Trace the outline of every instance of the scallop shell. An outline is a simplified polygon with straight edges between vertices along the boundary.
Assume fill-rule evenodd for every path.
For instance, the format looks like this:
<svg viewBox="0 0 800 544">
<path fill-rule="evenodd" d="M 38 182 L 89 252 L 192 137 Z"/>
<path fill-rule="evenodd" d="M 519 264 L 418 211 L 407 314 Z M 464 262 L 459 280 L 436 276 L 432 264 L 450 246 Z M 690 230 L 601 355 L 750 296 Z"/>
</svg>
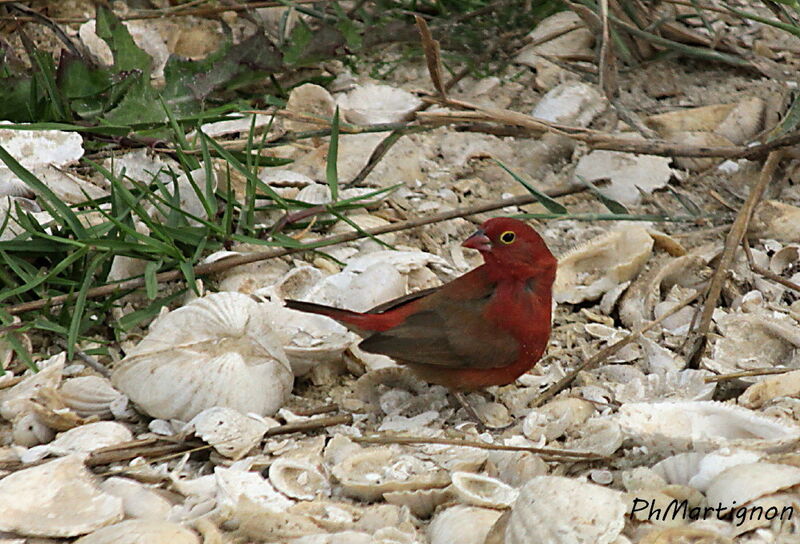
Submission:
<svg viewBox="0 0 800 544">
<path fill-rule="evenodd" d="M 120 520 L 123 515 L 122 500 L 101 491 L 96 485 L 94 476 L 88 472 L 79 456 L 72 455 L 15 472 L 0 480 L 0 527 L 0 531 L 12 532 L 27 536 L 60 537 L 72 537 L 84 534 Z"/>
<path fill-rule="evenodd" d="M 118 422 L 102 421 L 79 426 L 59 434 L 49 447 L 50 452 L 56 455 L 68 455 L 73 453 L 82 454 L 87 454 L 94 450 L 131 441 L 133 436 L 130 430 Z"/>
<path fill-rule="evenodd" d="M 237 293 L 217 293 L 196 300 L 159 318 L 151 325 L 149 333 L 122 361 L 112 375 L 112 383 L 151 416 L 166 419 L 188 420 L 207 408 L 222 406 L 269 416 L 283 405 L 292 389 L 293 375 L 279 340 L 269 326 L 260 320 L 261 310 L 251 298 Z"/>
<path fill-rule="evenodd" d="M 452 480 L 451 487 L 452 492 L 461 502 L 469 505 L 501 509 L 508 508 L 516 499 L 518 494 L 517 490 L 497 479 L 485 475 L 466 472 L 454 472 L 451 476 Z"/>
<path fill-rule="evenodd" d="M 646 444 L 681 450 L 750 444 L 760 446 L 765 446 L 800 437 L 800 431 L 797 427 L 768 418 L 747 409 L 714 401 L 687 401 L 681 402 L 630 403 L 621 406 L 616 419 L 627 435 Z"/>
<path fill-rule="evenodd" d="M 665 459 L 653 466 L 653 470 L 660 475 L 670 484 L 688 485 L 704 493 L 713 479 L 719 474 L 729 468 L 737 465 L 753 463 L 759 460 L 763 455 L 757 452 L 745 450 L 733 450 L 727 448 L 706 454 L 698 452 L 689 452 L 675 455 Z"/>
<path fill-rule="evenodd" d="M 66 406 L 82 417 L 96 416 L 106 418 L 111 416 L 111 405 L 123 395 L 112 386 L 110 380 L 97 376 L 82 376 L 65 380 L 59 391 Z"/>
<path fill-rule="evenodd" d="M 77 540 L 75 544 L 200 544 L 200 539 L 196 533 L 178 524 L 166 521 L 146 520 L 128 520 L 98 530 Z"/>
<path fill-rule="evenodd" d="M 501 516 L 501 512 L 497 510 L 471 506 L 457 505 L 439 512 L 433 519 L 428 527 L 427 532 L 431 544 L 483 544 L 487 535 L 496 521 Z"/>
<path fill-rule="evenodd" d="M 548 466 L 540 457 L 529 452 L 493 451 L 489 453 L 488 459 L 490 463 L 487 467 L 487 472 L 491 475 L 495 476 L 507 484 L 513 487 L 519 487 L 534 477 L 547 474 Z"/>
<path fill-rule="evenodd" d="M 756 383 L 748 387 L 738 400 L 739 404 L 752 409 L 757 409 L 768 403 L 774 399 L 781 397 L 792 397 L 797 398 L 800 394 L 800 370 L 798 370 L 775 376 L 767 377 Z"/>
<path fill-rule="evenodd" d="M 144 484 L 130 479 L 118 477 L 111 477 L 100 483 L 100 488 L 105 492 L 122 499 L 125 516 L 131 518 L 166 521 L 170 515 L 172 504 L 160 494 Z"/>
<path fill-rule="evenodd" d="M 213 407 L 202 411 L 190 421 L 189 425 L 193 426 L 195 435 L 214 447 L 220 454 L 233 459 L 239 459 L 259 444 L 264 435 L 270 426 L 263 420 L 247 416 L 234 409 L 225 407 Z"/>
<path fill-rule="evenodd" d="M 706 493 L 709 505 L 715 506 L 720 504 L 727 508 L 744 505 L 754 500 L 787 488 L 800 484 L 800 468 L 794 466 L 764 462 L 753 463 L 736 465 L 722 472 L 711 481 Z"/>
<path fill-rule="evenodd" d="M 569 438 L 565 444 L 566 448 L 609 456 L 618 450 L 622 445 L 624 438 L 622 430 L 619 424 L 612 418 L 598 416 L 590 419 L 583 425 L 578 428 L 577 436 Z"/>
<path fill-rule="evenodd" d="M 627 504 L 620 492 L 565 477 L 551 476 L 538 476 L 521 488 L 519 497 L 512 507 L 505 533 L 505 544 L 525 544 L 535 542 L 539 544 L 610 544 L 618 537 L 624 527 Z"/>
<path fill-rule="evenodd" d="M 280 457 L 269 466 L 269 479 L 275 488 L 291 498 L 303 500 L 312 500 L 321 495 L 330 495 L 331 489 L 330 484 L 319 463 L 315 463 L 308 459 L 302 458 Z"/>
<path fill-rule="evenodd" d="M 40 389 L 45 388 L 56 389 L 61 380 L 67 352 L 62 352 L 38 364 L 39 372 L 31 374 L 14 386 L 0 391 L 0 416 L 10 421 L 14 420 L 27 409 L 29 401 L 35 397 Z"/>
<path fill-rule="evenodd" d="M 650 374 L 636 378 L 613 389 L 616 402 L 624 403 L 661 400 L 688 400 L 692 401 L 711 400 L 716 387 L 716 382 L 706 383 L 705 378 L 712 374 L 708 371 L 688 369 L 679 371 L 669 371 L 658 374 Z"/>
<path fill-rule="evenodd" d="M 445 487 L 450 480 L 448 473 L 432 463 L 407 454 L 398 455 L 396 450 L 385 447 L 377 447 L 364 449 L 347 458 L 332 468 L 332 473 L 339 482 L 345 494 L 351 497 L 374 502 L 386 492 Z"/>
<path fill-rule="evenodd" d="M 317 498 L 316 500 L 299 502 L 291 506 L 288 511 L 292 513 L 299 514 L 306 516 L 322 529 L 331 533 L 353 528 L 357 519 L 363 514 L 362 508 L 349 503 L 329 501 Z"/>
<path fill-rule="evenodd" d="M 234 518 L 238 524 L 238 531 L 250 540 L 262 542 L 293 542 L 307 535 L 320 533 L 322 532 L 313 522 L 310 518 L 304 515 L 276 509 L 258 503 L 247 497 L 242 497 L 236 507 Z"/>
<path fill-rule="evenodd" d="M 229 513 L 233 516 L 241 515 L 243 509 L 262 512 L 284 512 L 294 503 L 275 489 L 272 484 L 258 473 L 245 470 L 235 465 L 234 467 L 226 468 L 220 466 L 214 467 L 214 477 L 216 484 L 216 498 L 218 509 L 224 513 Z"/>
<path fill-rule="evenodd" d="M 612 231 L 594 239 L 562 256 L 559 260 L 556 279 L 553 288 L 554 299 L 560 303 L 577 303 L 590 300 L 595 300 L 608 291 L 620 284 L 630 280 L 637 275 L 652 253 L 653 240 L 644 227 L 634 226 L 622 230 Z"/>
<path fill-rule="evenodd" d="M 368 84 L 358 85 L 352 90 L 337 97 L 337 102 L 348 122 L 358 124 L 366 125 L 398 122 L 410 119 L 415 111 L 422 103 L 420 99 L 407 91 L 386 85 Z"/>
</svg>

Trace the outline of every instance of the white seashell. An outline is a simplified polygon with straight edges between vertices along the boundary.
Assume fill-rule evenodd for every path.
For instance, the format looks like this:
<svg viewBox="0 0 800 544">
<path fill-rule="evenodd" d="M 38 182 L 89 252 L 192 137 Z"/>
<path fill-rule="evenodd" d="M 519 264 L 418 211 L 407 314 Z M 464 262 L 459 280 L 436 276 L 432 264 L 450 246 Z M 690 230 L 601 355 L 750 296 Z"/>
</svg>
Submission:
<svg viewBox="0 0 800 544">
<path fill-rule="evenodd" d="M 123 395 L 112 386 L 110 380 L 97 376 L 83 376 L 65 380 L 59 391 L 66 406 L 82 417 L 97 416 L 103 418 L 112 416 L 110 406 Z"/>
<path fill-rule="evenodd" d="M 711 481 L 719 474 L 730 467 L 757 462 L 763 455 L 757 452 L 745 450 L 731 450 L 726 448 L 705 454 L 697 452 L 682 453 L 666 458 L 653 466 L 653 470 L 660 475 L 670 484 L 688 485 L 702 492 L 706 491 Z"/>
<path fill-rule="evenodd" d="M 686 526 L 674 527 L 662 528 L 650 531 L 639 540 L 639 544 L 685 544 L 689 543 L 700 544 L 733 544 L 732 540 L 726 536 L 717 532 L 698 527 Z"/>
<path fill-rule="evenodd" d="M 766 377 L 760 381 L 748 387 L 738 400 L 739 404 L 752 409 L 757 409 L 768 403 L 774 399 L 781 397 L 792 397 L 797 398 L 800 394 L 800 370 L 798 370 L 770 377 Z"/>
<path fill-rule="evenodd" d="M 332 534 L 315 534 L 302 536 L 291 540 L 291 544 L 375 544 L 374 535 L 357 531 L 343 531 L 343 532 Z"/>
<path fill-rule="evenodd" d="M 305 500 L 313 500 L 319 495 L 330 495 L 331 487 L 319 464 L 304 458 L 280 457 L 269 466 L 269 480 L 277 490 L 294 499 Z"/>
<path fill-rule="evenodd" d="M 216 293 L 194 301 L 157 319 L 150 327 L 150 332 L 122 361 L 112 375 L 112 383 L 151 416 L 168 419 L 173 418 L 187 421 L 205 409 L 215 406 L 224 406 L 261 415 L 270 415 L 280 408 L 291 391 L 293 380 L 291 369 L 278 339 L 268 325 L 258 319 L 262 312 L 255 301 L 247 296 L 236 293 Z"/>
<path fill-rule="evenodd" d="M 60 434 L 50 445 L 50 452 L 55 455 L 87 454 L 94 450 L 130 441 L 134 438 L 131 432 L 126 426 L 116 422 L 106 421 L 101 421 L 76 427 Z"/>
<path fill-rule="evenodd" d="M 437 514 L 428 526 L 427 533 L 431 544 L 483 544 L 487 535 L 496 521 L 501 516 L 501 512 L 497 510 L 470 506 L 456 505 Z"/>
<path fill-rule="evenodd" d="M 553 295 L 556 302 L 578 303 L 589 300 L 595 300 L 603 294 L 619 284 L 630 280 L 636 276 L 649 258 L 652 252 L 653 240 L 645 228 L 633 226 L 623 230 L 612 231 L 593 239 L 562 256 L 559 260 L 557 274 L 553 289 Z"/>
<path fill-rule="evenodd" d="M 77 540 L 75 544 L 200 544 L 200 539 L 196 533 L 176 523 L 156 520 L 126 520 L 126 521 L 102 528 Z"/>
<path fill-rule="evenodd" d="M 296 87 L 291 91 L 287 102 L 286 109 L 292 112 L 324 119 L 330 119 L 334 114 L 335 104 L 333 98 L 327 90 L 320 86 L 313 84 L 307 83 L 300 86 Z M 284 120 L 284 126 L 287 130 L 294 131 L 303 131 L 320 129 L 323 125 L 311 122 L 289 119 Z"/>
<path fill-rule="evenodd" d="M 548 466 L 540 457 L 529 452 L 493 451 L 489 453 L 488 459 L 493 470 L 487 465 L 487 471 L 512 487 L 519 487 L 534 477 L 547 474 Z"/>
<path fill-rule="evenodd" d="M 714 401 L 688 401 L 680 402 L 629 403 L 622 406 L 617 414 L 616 419 L 627 435 L 644 443 L 677 449 L 696 449 L 702 447 L 719 447 L 727 445 L 746 444 L 764 445 L 794 438 L 800 436 L 800 429 L 789 424 L 770 419 L 745 408 L 729 405 Z"/>
<path fill-rule="evenodd" d="M 781 275 L 790 268 L 794 268 L 794 272 L 797 272 L 798 265 L 800 265 L 800 245 L 792 244 L 782 248 L 773 254 L 769 262 L 769 268 L 773 273 Z"/>
<path fill-rule="evenodd" d="M 299 266 L 290 270 L 273 286 L 273 292 L 280 300 L 293 299 L 303 299 L 313 287 L 323 280 L 325 276 L 322 271 L 313 266 L 307 265 L 305 266 Z"/>
<path fill-rule="evenodd" d="M 387 492 L 444 487 L 448 484 L 450 479 L 447 473 L 432 463 L 407 454 L 398 455 L 396 450 L 387 447 L 366 448 L 345 459 L 331 469 L 333 475 L 339 482 L 345 494 L 351 497 L 373 502 Z"/>
<path fill-rule="evenodd" d="M 532 116 L 551 122 L 576 126 L 587 127 L 593 119 L 608 107 L 602 94 L 596 87 L 582 82 L 570 81 L 561 84 L 549 90 L 541 99 L 531 113 Z"/>
<path fill-rule="evenodd" d="M 595 453 L 599 455 L 605 455 L 610 456 L 619 449 L 622 445 L 624 437 L 621 427 L 616 421 L 611 418 L 599 416 L 590 419 L 583 425 L 578 428 L 577 436 L 566 441 L 565 447 L 576 450 Z"/>
<path fill-rule="evenodd" d="M 61 380 L 67 352 L 62 352 L 44 361 L 38 363 L 39 372 L 28 376 L 16 385 L 7 389 L 0 390 L 0 416 L 10 421 L 14 420 L 26 410 L 29 400 L 35 397 L 40 388 L 56 389 Z"/>
<path fill-rule="evenodd" d="M 288 511 L 291 513 L 304 515 L 314 522 L 317 526 L 326 531 L 332 533 L 353 528 L 357 519 L 364 513 L 362 508 L 349 503 L 328 501 L 323 499 L 315 499 L 317 500 L 299 502 L 291 506 Z"/>
<path fill-rule="evenodd" d="M 585 422 L 594 412 L 594 406 L 585 400 L 574 398 L 562 398 L 556 399 L 541 407 L 530 411 L 523 421 L 522 431 L 532 441 L 537 441 L 543 436 L 547 442 L 558 439 L 568 431 Z"/>
<path fill-rule="evenodd" d="M 285 185 L 303 187 L 314 183 L 314 180 L 307 176 L 299 173 L 284 169 L 268 168 L 264 168 L 259 174 L 259 179 L 269 185 L 273 184 L 280 185 Z"/>
<path fill-rule="evenodd" d="M 365 125 L 398 122 L 410 119 L 414 112 L 422 103 L 418 97 L 406 91 L 386 85 L 379 85 L 369 83 L 357 86 L 352 90 L 337 97 L 337 102 L 348 122 Z"/>
<path fill-rule="evenodd" d="M 111 477 L 101 483 L 100 487 L 104 492 L 122 499 L 125 516 L 131 518 L 166 521 L 170 515 L 172 504 L 161 495 L 146 485 L 127 478 Z"/>
<path fill-rule="evenodd" d="M 98 489 L 93 475 L 88 472 L 79 456 L 72 455 L 13 473 L 0 480 L 0 527 L 0 531 L 8 531 L 27 536 L 62 537 L 72 537 L 87 533 L 120 520 L 123 515 L 122 501 Z"/>
<path fill-rule="evenodd" d="M 712 399 L 716 386 L 716 382 L 705 383 L 705 378 L 711 375 L 709 371 L 687 369 L 678 371 L 669 371 L 659 374 L 650 374 L 635 378 L 628 382 L 614 388 L 615 400 L 622 403 L 662 400 L 687 400 L 698 401 Z"/>
<path fill-rule="evenodd" d="M 189 425 L 193 426 L 195 435 L 214 447 L 220 454 L 233 459 L 239 459 L 259 444 L 269 427 L 265 421 L 245 415 L 234 409 L 225 407 L 213 407 L 202 411 L 190 421 Z"/>
<path fill-rule="evenodd" d="M 318 364 L 341 361 L 344 352 L 357 337 L 344 327 L 330 318 L 289 309 L 274 303 L 263 303 L 261 307 L 263 311 L 262 317 L 283 341 L 283 347 L 291 365 L 294 375 L 298 377 L 306 374 Z"/>
<path fill-rule="evenodd" d="M 363 230 L 371 229 L 385 226 L 390 224 L 387 220 L 370 214 L 359 214 L 348 217 L 349 220 Z M 354 244 L 362 250 L 379 250 L 385 247 L 380 245 L 370 238 L 366 238 L 352 242 Z M 336 235 L 351 233 L 355 230 L 353 226 L 348 223 L 343 221 L 339 221 L 331 228 L 330 233 Z M 394 244 L 397 236 L 393 233 L 388 233 L 377 236 L 378 239 L 387 244 Z"/>
<path fill-rule="evenodd" d="M 709 505 L 716 505 L 720 504 L 727 508 L 735 506 L 739 507 L 763 496 L 800 484 L 800 468 L 790 465 L 762 462 L 737 465 L 722 472 L 711 481 L 706 493 Z"/>
<path fill-rule="evenodd" d="M 484 475 L 466 472 L 454 472 L 451 476 L 452 480 L 451 487 L 453 494 L 462 502 L 469 505 L 503 509 L 509 507 L 517 499 L 518 491 L 497 479 Z"/>
<path fill-rule="evenodd" d="M 251 507 L 261 512 L 283 512 L 292 505 L 292 501 L 276 490 L 269 481 L 256 472 L 251 472 L 237 468 L 225 468 L 217 465 L 214 470 L 214 475 L 217 486 L 216 498 L 218 507 L 235 514 L 239 509 L 245 507 L 241 504 L 245 499 L 249 502 Z"/>
<path fill-rule="evenodd" d="M 30 448 L 37 445 L 50 442 L 54 437 L 54 431 L 41 422 L 35 413 L 27 413 L 17 418 L 13 423 L 12 434 L 14 444 Z"/>
<path fill-rule="evenodd" d="M 446 502 L 451 498 L 451 494 L 448 488 L 431 488 L 429 489 L 421 489 L 409 491 L 397 491 L 384 493 L 383 498 L 390 504 L 407 507 L 412 514 L 417 517 L 423 519 L 429 518 L 436 508 Z"/>
<path fill-rule="evenodd" d="M 627 153 L 603 150 L 594 150 L 580 158 L 573 174 L 576 183 L 582 178 L 590 182 L 603 179 L 610 180 L 610 183 L 602 188 L 602 192 L 610 198 L 625 204 L 638 204 L 641 200 L 641 195 L 637 187 L 646 193 L 650 193 L 667 185 L 673 174 L 670 158 L 651 155 Z"/>
<path fill-rule="evenodd" d="M 308 516 L 271 508 L 265 504 L 257 502 L 246 496 L 241 496 L 232 515 L 233 519 L 238 523 L 238 530 L 244 537 L 261 542 L 295 542 L 295 539 L 311 534 L 320 533 L 321 531 Z"/>
<path fill-rule="evenodd" d="M 505 533 L 505 544 L 524 544 L 528 543 L 547 544 L 610 544 L 618 537 L 625 525 L 626 503 L 621 493 L 610 489 L 564 477 L 552 476 L 538 476 L 521 488 L 519 497 L 512 507 Z"/>
</svg>

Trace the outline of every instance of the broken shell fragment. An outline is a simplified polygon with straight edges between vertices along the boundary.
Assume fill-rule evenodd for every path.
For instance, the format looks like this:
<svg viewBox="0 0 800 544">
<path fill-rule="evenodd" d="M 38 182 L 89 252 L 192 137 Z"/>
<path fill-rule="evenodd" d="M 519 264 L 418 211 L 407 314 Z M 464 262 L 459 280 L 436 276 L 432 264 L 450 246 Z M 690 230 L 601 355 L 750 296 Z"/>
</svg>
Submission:
<svg viewBox="0 0 800 544">
<path fill-rule="evenodd" d="M 62 352 L 44 361 L 39 363 L 39 372 L 25 377 L 22 381 L 7 389 L 0 389 L 0 416 L 12 422 L 27 410 L 30 400 L 36 396 L 39 390 L 43 388 L 56 389 L 61 380 L 67 352 Z"/>
<path fill-rule="evenodd" d="M 94 476 L 88 472 L 79 456 L 72 455 L 10 474 L 0 481 L 0 531 L 12 532 L 27 536 L 60 537 L 72 537 L 85 534 L 120 520 L 123 515 L 122 500 L 101 491 L 96 485 Z"/>
<path fill-rule="evenodd" d="M 213 407 L 203 411 L 193 418 L 189 423 L 194 429 L 195 435 L 214 447 L 220 454 L 233 459 L 239 459 L 260 443 L 269 426 L 265 421 L 245 415 L 234 409 L 225 407 Z"/>
<path fill-rule="evenodd" d="M 505 533 L 505 544 L 523 544 L 535 542 L 539 544 L 610 544 L 619 536 L 625 524 L 626 503 L 621 493 L 594 484 L 584 483 L 569 478 L 556 476 L 538 476 L 521 488 L 519 497 L 513 505 Z"/>
<path fill-rule="evenodd" d="M 75 544 L 200 544 L 200 539 L 196 533 L 176 523 L 164 521 L 150 520 L 128 520 L 102 528 L 77 540 Z"/>
<path fill-rule="evenodd" d="M 499 480 L 484 475 L 467 472 L 454 472 L 451 477 L 452 479 L 451 488 L 455 496 L 462 502 L 469 505 L 503 509 L 509 507 L 517 497 L 517 490 Z"/>
<path fill-rule="evenodd" d="M 766 495 L 800 484 L 800 468 L 790 465 L 762 462 L 737 465 L 727 469 L 712 480 L 706 492 L 708 503 L 714 505 L 720 504 L 727 508 L 735 506 L 741 506 Z"/>
<path fill-rule="evenodd" d="M 167 499 L 153 489 L 143 484 L 127 478 L 117 477 L 111 477 L 101 483 L 100 488 L 105 492 L 122 499 L 126 518 L 148 519 L 164 521 L 169 517 L 172 505 Z"/>
<path fill-rule="evenodd" d="M 407 454 L 397 455 L 396 450 L 384 447 L 364 449 L 346 459 L 332 468 L 332 473 L 340 483 L 343 490 L 348 496 L 364 500 L 376 500 L 386 492 L 445 487 L 450 481 L 449 474 L 432 463 Z"/>
<path fill-rule="evenodd" d="M 224 292 L 209 295 L 158 318 L 151 326 L 148 334 L 123 360 L 112 375 L 112 383 L 152 417 L 187 421 L 205 409 L 217 406 L 224 406 L 261 415 L 271 415 L 281 407 L 291 391 L 294 378 L 280 342 L 268 324 L 259 319 L 262 311 L 250 297 L 237 293 Z"/>
<path fill-rule="evenodd" d="M 644 227 L 631 227 L 624 230 L 611 231 L 582 245 L 562 256 L 559 260 L 556 279 L 553 288 L 554 299 L 558 302 L 578 303 L 589 300 L 595 300 L 608 291 L 620 284 L 630 280 L 636 276 L 652 254 L 653 240 Z"/>
<path fill-rule="evenodd" d="M 738 399 L 739 404 L 752 409 L 757 409 L 777 398 L 784 397 L 796 397 L 800 396 L 800 370 L 796 370 L 785 374 L 771 377 L 767 377 L 747 388 L 743 394 Z"/>
<path fill-rule="evenodd" d="M 391 86 L 368 83 L 356 87 L 352 90 L 337 97 L 337 102 L 348 122 L 365 125 L 397 122 L 408 120 L 422 103 L 420 99 L 408 92 Z"/>
<path fill-rule="evenodd" d="M 449 488 L 431 488 L 406 491 L 397 491 L 384 493 L 383 498 L 390 504 L 407 507 L 412 514 L 417 517 L 423 519 L 429 518 L 436 508 L 446 502 L 452 497 Z"/>
<path fill-rule="evenodd" d="M 82 417 L 97 416 L 102 418 L 111 417 L 111 405 L 123 395 L 112 386 L 110 380 L 97 376 L 82 376 L 65 380 L 59 391 L 66 406 Z"/>
<path fill-rule="evenodd" d="M 116 422 L 106 421 L 100 421 L 76 427 L 60 434 L 49 446 L 50 452 L 56 455 L 67 455 L 72 453 L 87 454 L 94 450 L 130 441 L 134 438 L 131 432 L 126 426 Z"/>
<path fill-rule="evenodd" d="M 29 448 L 41 444 L 49 443 L 54 437 L 54 431 L 41 422 L 34 413 L 28 413 L 19 417 L 13 422 L 12 435 L 15 444 Z"/>
<path fill-rule="evenodd" d="M 450 544 L 454 543 L 465 544 L 483 544 L 487 535 L 496 521 L 501 516 L 501 512 L 497 510 L 471 506 L 457 505 L 439 512 L 430 523 L 427 532 L 431 544 Z"/>
<path fill-rule="evenodd" d="M 747 409 L 714 401 L 688 401 L 682 402 L 627 403 L 621 406 L 616 419 L 627 435 L 646 444 L 682 450 L 747 444 L 762 445 L 789 440 L 800 436 L 800 429 L 790 424 L 774 420 Z"/>
<path fill-rule="evenodd" d="M 751 237 L 766 239 L 773 239 L 781 242 L 796 243 L 800 238 L 800 207 L 793 206 L 776 200 L 764 200 L 755 209 L 748 233 Z"/>
<path fill-rule="evenodd" d="M 269 470 L 269 480 L 277 490 L 294 499 L 305 500 L 313 500 L 319 495 L 330 495 L 331 488 L 327 478 L 323 473 L 321 465 L 305 458 L 281 457 L 274 461 Z"/>
</svg>

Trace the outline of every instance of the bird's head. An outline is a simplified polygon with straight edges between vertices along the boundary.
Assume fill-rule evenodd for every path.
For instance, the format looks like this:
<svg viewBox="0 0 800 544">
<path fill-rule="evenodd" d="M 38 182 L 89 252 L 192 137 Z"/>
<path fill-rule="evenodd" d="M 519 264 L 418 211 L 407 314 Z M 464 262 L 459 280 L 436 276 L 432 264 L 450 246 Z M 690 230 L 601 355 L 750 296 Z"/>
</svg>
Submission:
<svg viewBox="0 0 800 544">
<path fill-rule="evenodd" d="M 473 234 L 461 244 L 465 247 L 479 250 L 487 263 L 495 264 L 512 269 L 520 267 L 531 267 L 555 270 L 556 260 L 539 234 L 532 228 L 520 220 L 510 218 L 501 217 L 490 219 L 484 222 L 479 230 Z"/>
</svg>

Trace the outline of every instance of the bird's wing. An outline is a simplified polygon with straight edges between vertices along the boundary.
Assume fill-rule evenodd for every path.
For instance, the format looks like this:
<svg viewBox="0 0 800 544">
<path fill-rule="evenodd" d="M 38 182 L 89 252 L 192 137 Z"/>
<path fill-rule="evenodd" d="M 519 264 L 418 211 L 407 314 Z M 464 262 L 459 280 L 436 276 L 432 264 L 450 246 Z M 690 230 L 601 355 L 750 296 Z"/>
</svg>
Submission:
<svg viewBox="0 0 800 544">
<path fill-rule="evenodd" d="M 465 298 L 451 289 L 449 285 L 420 301 L 419 309 L 410 315 L 400 324 L 388 330 L 374 334 L 361 342 L 360 347 L 366 351 L 386 355 L 400 361 L 405 362 L 455 368 L 496 368 L 509 365 L 517 360 L 519 342 L 508 332 L 497 327 L 485 318 L 484 312 L 494 293 L 494 286 L 490 284 L 472 286 L 470 298 Z"/>
</svg>

